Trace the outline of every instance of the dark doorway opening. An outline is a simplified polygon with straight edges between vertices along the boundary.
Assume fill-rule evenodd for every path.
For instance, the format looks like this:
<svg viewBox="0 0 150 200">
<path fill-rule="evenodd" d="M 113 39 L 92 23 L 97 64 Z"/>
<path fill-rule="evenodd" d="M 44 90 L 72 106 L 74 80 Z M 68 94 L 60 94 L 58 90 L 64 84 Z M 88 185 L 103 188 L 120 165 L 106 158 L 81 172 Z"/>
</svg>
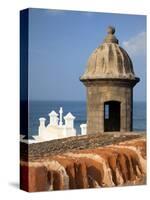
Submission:
<svg viewBox="0 0 150 200">
<path fill-rule="evenodd" d="M 104 130 L 105 132 L 110 131 L 120 131 L 120 102 L 116 101 L 108 101 L 104 103 Z"/>
</svg>

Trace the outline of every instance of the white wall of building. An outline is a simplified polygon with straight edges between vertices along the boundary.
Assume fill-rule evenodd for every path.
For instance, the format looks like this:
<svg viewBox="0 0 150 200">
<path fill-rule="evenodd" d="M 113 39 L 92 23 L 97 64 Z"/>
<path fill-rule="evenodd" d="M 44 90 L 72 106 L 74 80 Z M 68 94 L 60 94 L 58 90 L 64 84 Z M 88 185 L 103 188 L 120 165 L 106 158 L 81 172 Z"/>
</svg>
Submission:
<svg viewBox="0 0 150 200">
<path fill-rule="evenodd" d="M 49 122 L 47 126 L 46 127 L 45 121 L 46 123 L 46 118 L 43 117 L 39 118 L 38 136 L 33 136 L 34 139 L 32 140 L 24 140 L 22 135 L 20 139 L 22 142 L 29 143 L 33 143 L 46 141 L 58 139 L 70 137 L 76 136 L 77 135 L 76 130 L 74 127 L 74 123 L 75 117 L 71 112 L 67 113 L 63 118 L 63 108 L 61 107 L 60 106 L 59 114 L 54 111 L 54 110 L 49 113 Z M 80 126 L 81 130 L 81 134 L 79 135 L 86 135 L 87 124 L 81 124 Z M 64 118 L 64 123 L 63 125 L 63 120 Z"/>
</svg>

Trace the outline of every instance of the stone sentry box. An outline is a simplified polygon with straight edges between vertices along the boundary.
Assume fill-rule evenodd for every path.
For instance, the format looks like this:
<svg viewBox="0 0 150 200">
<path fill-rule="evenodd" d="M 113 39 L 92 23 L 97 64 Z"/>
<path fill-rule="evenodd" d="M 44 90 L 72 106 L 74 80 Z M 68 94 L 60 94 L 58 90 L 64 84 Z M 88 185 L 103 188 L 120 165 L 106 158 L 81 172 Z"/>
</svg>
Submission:
<svg viewBox="0 0 150 200">
<path fill-rule="evenodd" d="M 131 59 L 125 50 L 119 46 L 119 40 L 114 36 L 115 31 L 115 27 L 108 27 L 108 34 L 105 39 L 103 43 L 93 52 L 88 61 L 87 68 L 83 76 L 79 79 L 83 82 L 87 89 L 87 134 L 94 134 L 101 133 L 109 131 L 119 131 L 123 132 L 128 131 L 132 131 L 133 117 L 133 88 L 140 79 L 135 76 Z"/>
</svg>

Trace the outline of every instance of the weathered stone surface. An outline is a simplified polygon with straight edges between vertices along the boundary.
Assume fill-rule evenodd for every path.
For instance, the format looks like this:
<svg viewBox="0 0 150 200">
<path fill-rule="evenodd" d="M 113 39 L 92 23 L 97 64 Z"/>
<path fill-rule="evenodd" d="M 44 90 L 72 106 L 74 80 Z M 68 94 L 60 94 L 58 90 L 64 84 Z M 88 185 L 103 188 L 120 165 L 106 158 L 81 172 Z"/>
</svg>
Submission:
<svg viewBox="0 0 150 200">
<path fill-rule="evenodd" d="M 108 30 L 108 34 L 105 39 L 103 43 L 92 53 L 88 61 L 87 67 L 84 73 L 80 79 L 86 87 L 87 91 L 87 134 L 96 134 L 100 132 L 113 131 L 122 131 L 120 132 L 132 131 L 132 122 L 133 118 L 132 114 L 133 100 L 133 88 L 140 79 L 135 76 L 133 68 L 132 62 L 127 52 L 118 45 L 119 41 L 114 35 L 115 29 L 109 26 Z M 105 119 L 105 107 L 106 103 L 110 108 L 109 115 L 108 119 Z M 118 107 L 112 104 L 118 103 Z"/>
<path fill-rule="evenodd" d="M 33 165 L 33 167 L 28 165 L 28 163 L 24 163 L 23 166 L 21 165 L 20 177 L 21 183 L 20 188 L 27 191 L 32 192 L 40 191 L 49 190 L 48 173 L 48 172 L 47 168 L 39 163 L 37 165 Z"/>
<path fill-rule="evenodd" d="M 120 130 L 121 132 L 132 131 L 132 103 L 133 105 L 132 96 L 132 86 L 125 86 L 121 87 L 122 80 L 118 81 L 118 85 L 113 86 L 114 81 L 113 80 L 111 85 L 108 84 L 108 81 L 101 81 L 103 80 L 99 81 L 102 83 L 104 82 L 104 85 L 99 83 L 97 87 L 93 86 L 92 87 L 93 82 L 89 83 L 92 85 L 86 85 L 87 87 L 87 100 L 88 98 L 87 105 L 87 133 L 90 134 L 96 134 L 100 132 L 104 132 L 105 131 L 104 122 L 104 104 L 111 101 L 120 102 Z"/>
<path fill-rule="evenodd" d="M 119 143 L 117 142 L 125 141 L 138 138 L 141 137 L 142 133 L 134 132 L 125 132 L 127 133 L 113 132 L 111 133 L 109 132 L 105 133 L 101 133 L 81 136 L 71 137 L 63 139 L 54 140 L 40 143 L 32 144 L 29 145 L 21 142 L 20 145 L 21 160 L 27 160 L 25 161 L 31 160 L 29 161 L 40 159 L 38 158 L 49 156 L 60 154 L 65 152 L 69 152 L 75 150 L 89 149 L 108 145 L 113 143 L 114 144 Z"/>
<path fill-rule="evenodd" d="M 28 162 L 21 160 L 22 179 L 22 183 L 24 183 L 21 188 L 30 191 L 36 191 L 59 190 L 85 188 L 110 187 L 115 186 L 132 185 L 141 184 L 145 183 L 146 169 L 146 140 L 144 136 L 141 136 L 134 139 L 130 139 L 114 144 L 111 141 L 111 144 L 103 146 L 98 146 L 94 148 L 85 149 L 81 150 L 75 149 L 77 150 L 70 151 L 55 155 L 51 155 L 43 156 L 33 159 Z M 29 173 L 28 177 L 29 183 L 28 187 L 26 186 L 27 180 L 23 180 L 23 175 L 28 168 Z M 120 136 L 114 136 L 115 138 Z"/>
<path fill-rule="evenodd" d="M 85 72 L 81 78 L 81 80 L 93 79 L 110 78 L 129 79 L 135 79 L 135 76 L 131 59 L 125 50 L 119 46 L 118 41 L 114 35 L 115 32 L 111 33 L 109 32 L 104 41 L 100 46 L 95 49 L 91 55 L 88 60 L 87 67 L 85 71 Z"/>
</svg>

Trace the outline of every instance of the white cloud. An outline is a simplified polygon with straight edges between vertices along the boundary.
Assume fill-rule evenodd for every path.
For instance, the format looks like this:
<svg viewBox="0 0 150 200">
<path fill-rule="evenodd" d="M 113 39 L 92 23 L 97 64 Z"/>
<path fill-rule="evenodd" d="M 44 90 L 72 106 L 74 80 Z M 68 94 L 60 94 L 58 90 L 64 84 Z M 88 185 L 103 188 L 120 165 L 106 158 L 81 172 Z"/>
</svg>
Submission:
<svg viewBox="0 0 150 200">
<path fill-rule="evenodd" d="M 139 33 L 135 36 L 126 41 L 123 42 L 123 45 L 125 49 L 126 49 L 128 53 L 135 56 L 144 55 L 146 54 L 146 33 L 144 32 L 140 32 L 142 33 Z"/>
</svg>

